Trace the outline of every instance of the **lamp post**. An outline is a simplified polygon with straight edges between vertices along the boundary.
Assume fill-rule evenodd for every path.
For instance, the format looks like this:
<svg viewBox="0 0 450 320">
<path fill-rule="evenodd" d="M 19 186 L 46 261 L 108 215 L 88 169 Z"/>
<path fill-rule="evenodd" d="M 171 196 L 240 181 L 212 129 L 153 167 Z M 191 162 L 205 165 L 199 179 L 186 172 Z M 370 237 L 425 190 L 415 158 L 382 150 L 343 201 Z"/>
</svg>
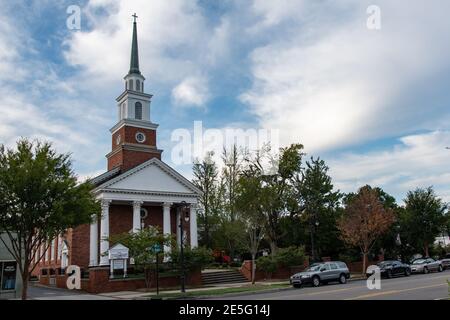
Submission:
<svg viewBox="0 0 450 320">
<path fill-rule="evenodd" d="M 185 294 L 185 286 L 186 276 L 185 271 L 184 250 L 184 221 L 188 222 L 189 220 L 189 213 L 184 209 L 189 208 L 189 205 L 184 201 L 182 201 L 180 206 L 178 207 L 180 220 L 179 222 L 180 234 L 180 248 L 181 270 L 181 292 Z"/>
</svg>

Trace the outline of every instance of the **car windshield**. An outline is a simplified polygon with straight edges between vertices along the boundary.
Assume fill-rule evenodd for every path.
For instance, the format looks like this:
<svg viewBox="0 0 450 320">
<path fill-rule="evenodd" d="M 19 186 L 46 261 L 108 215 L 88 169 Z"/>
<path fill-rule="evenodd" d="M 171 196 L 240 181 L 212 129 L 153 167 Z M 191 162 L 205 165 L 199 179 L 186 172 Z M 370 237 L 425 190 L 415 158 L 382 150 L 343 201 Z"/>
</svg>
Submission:
<svg viewBox="0 0 450 320">
<path fill-rule="evenodd" d="M 418 259 L 414 261 L 413 264 L 422 264 L 426 262 L 426 260 L 424 259 Z"/>
<path fill-rule="evenodd" d="M 320 264 L 316 264 L 318 265 L 314 265 L 310 266 L 308 269 L 304 270 L 308 272 L 315 271 L 319 271 L 322 265 Z"/>
<path fill-rule="evenodd" d="M 377 265 L 381 267 L 385 266 L 389 266 L 393 264 L 393 262 L 391 261 L 384 261 L 377 264 Z"/>
</svg>

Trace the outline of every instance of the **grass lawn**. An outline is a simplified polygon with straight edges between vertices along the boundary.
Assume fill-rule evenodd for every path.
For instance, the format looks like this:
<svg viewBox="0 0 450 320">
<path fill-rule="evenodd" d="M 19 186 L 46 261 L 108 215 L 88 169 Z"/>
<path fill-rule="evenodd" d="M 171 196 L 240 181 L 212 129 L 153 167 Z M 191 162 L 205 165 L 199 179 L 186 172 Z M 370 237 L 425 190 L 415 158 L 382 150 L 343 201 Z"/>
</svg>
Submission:
<svg viewBox="0 0 450 320">
<path fill-rule="evenodd" d="M 255 292 L 267 290 L 287 288 L 291 286 L 287 283 L 285 284 L 261 285 L 251 285 L 240 287 L 235 287 L 219 289 L 203 290 L 196 290 L 188 291 L 185 293 L 175 293 L 159 294 L 158 298 L 172 299 L 183 298 L 192 298 L 206 296 L 223 295 L 225 294 L 236 293 Z M 151 298 L 156 298 L 156 295 L 152 295 Z"/>
</svg>

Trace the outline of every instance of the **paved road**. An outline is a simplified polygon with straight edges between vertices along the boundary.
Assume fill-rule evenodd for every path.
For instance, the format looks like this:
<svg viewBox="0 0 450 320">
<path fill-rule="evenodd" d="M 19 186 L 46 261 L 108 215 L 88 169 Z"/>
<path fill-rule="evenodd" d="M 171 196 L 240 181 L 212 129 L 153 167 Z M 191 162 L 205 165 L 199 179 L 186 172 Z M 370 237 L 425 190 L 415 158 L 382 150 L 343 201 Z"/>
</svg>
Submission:
<svg viewBox="0 0 450 320">
<path fill-rule="evenodd" d="M 56 288 L 49 288 L 47 287 L 30 285 L 28 292 L 28 299 L 35 300 L 114 300 L 114 298 L 97 295 L 89 294 L 82 292 Z"/>
<path fill-rule="evenodd" d="M 324 285 L 317 288 L 310 287 L 306 287 L 299 289 L 292 289 L 271 293 L 265 293 L 219 298 L 215 298 L 215 300 L 313 300 L 427 300 L 446 299 L 450 298 L 448 286 L 446 279 L 450 280 L 450 269 L 442 273 L 434 273 L 426 275 L 413 275 L 409 277 L 401 277 L 390 279 L 383 279 L 381 283 L 381 290 L 369 290 L 366 286 L 366 281 L 351 281 L 344 285 L 336 284 Z"/>
</svg>

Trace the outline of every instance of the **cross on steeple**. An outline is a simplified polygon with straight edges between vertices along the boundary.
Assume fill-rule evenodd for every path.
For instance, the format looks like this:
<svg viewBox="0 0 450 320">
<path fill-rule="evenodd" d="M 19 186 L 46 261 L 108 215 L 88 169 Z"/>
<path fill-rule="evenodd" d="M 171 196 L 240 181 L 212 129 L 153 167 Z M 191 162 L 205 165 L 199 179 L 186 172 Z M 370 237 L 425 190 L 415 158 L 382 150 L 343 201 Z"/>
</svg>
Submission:
<svg viewBox="0 0 450 320">
<path fill-rule="evenodd" d="M 139 61 L 138 48 L 137 27 L 136 19 L 139 17 L 137 16 L 135 12 L 132 16 L 134 19 L 133 27 L 132 48 L 131 54 L 130 69 L 129 74 L 135 73 L 137 74 L 141 74 L 139 70 Z"/>
</svg>

